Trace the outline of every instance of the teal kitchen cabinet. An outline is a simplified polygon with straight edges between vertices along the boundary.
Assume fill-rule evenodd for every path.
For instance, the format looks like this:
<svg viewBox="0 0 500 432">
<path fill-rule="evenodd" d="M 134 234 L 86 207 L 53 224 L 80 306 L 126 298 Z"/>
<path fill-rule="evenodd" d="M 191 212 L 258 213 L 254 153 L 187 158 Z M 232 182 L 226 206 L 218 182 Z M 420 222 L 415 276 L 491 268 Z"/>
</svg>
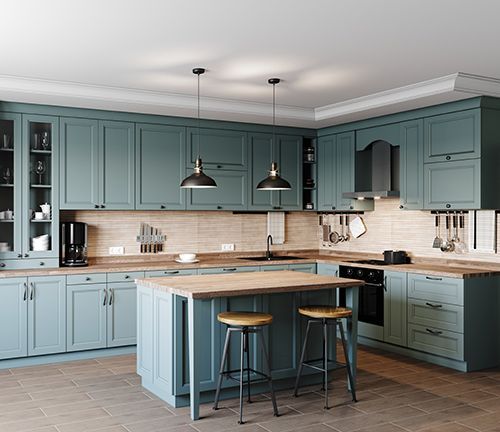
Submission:
<svg viewBox="0 0 500 432">
<path fill-rule="evenodd" d="M 198 275 L 217 274 L 231 273 L 252 272 L 260 270 L 258 266 L 239 266 L 235 267 L 231 267 L 213 268 L 202 268 L 198 270 Z"/>
<path fill-rule="evenodd" d="M 302 137 L 290 135 L 276 135 L 273 149 L 273 139 L 271 134 L 254 133 L 249 135 L 249 152 L 251 163 L 248 186 L 249 204 L 248 209 L 253 210 L 302 210 Z M 288 191 L 274 191 L 256 190 L 257 185 L 268 175 L 272 161 L 278 162 L 279 174 L 289 182 L 292 189 Z"/>
<path fill-rule="evenodd" d="M 369 200 L 357 200 L 342 198 L 343 192 L 353 192 L 355 189 L 355 137 L 354 132 L 346 132 L 341 134 L 323 136 L 318 139 L 318 182 L 317 186 L 318 194 L 318 210 L 328 211 L 373 210 L 373 202 Z"/>
<path fill-rule="evenodd" d="M 54 277 L 29 277 L 27 281 L 29 286 L 28 301 L 28 356 L 66 352 L 66 280 L 65 276 L 56 276 Z"/>
<path fill-rule="evenodd" d="M 400 209 L 419 210 L 424 209 L 424 174 L 423 151 L 423 119 L 417 120 L 400 123 Z"/>
<path fill-rule="evenodd" d="M 187 191 L 187 210 L 247 210 L 248 175 L 246 171 L 235 171 L 211 169 L 204 169 L 204 172 L 215 180 L 217 184 L 217 188 L 207 189 L 191 189 Z M 186 176 L 192 174 L 192 166 L 185 171 Z"/>
<path fill-rule="evenodd" d="M 69 118 L 61 118 L 60 196 L 60 209 L 103 209 L 126 210 L 133 209 L 135 204 L 134 190 L 135 178 L 134 164 L 135 150 L 134 124 L 123 122 L 99 121 L 91 119 Z"/>
<path fill-rule="evenodd" d="M 186 168 L 192 168 L 197 158 L 201 156 L 204 167 L 208 169 L 233 170 L 246 171 L 248 166 L 247 137 L 246 132 L 219 129 L 197 128 L 188 128 L 188 155 Z"/>
<path fill-rule="evenodd" d="M 135 282 L 130 282 L 108 283 L 108 292 L 107 329 L 107 347 L 113 347 L 131 345 L 136 344 L 136 304 L 137 290 Z"/>
<path fill-rule="evenodd" d="M 186 192 L 179 187 L 186 174 L 186 128 L 182 127 L 148 124 L 136 124 L 136 210 L 160 210 L 164 209 L 177 210 L 183 210 L 186 206 Z"/>
<path fill-rule="evenodd" d="M 81 350 L 106 348 L 106 321 L 107 299 L 106 284 L 104 283 L 69 285 L 68 279 L 67 296 L 67 351 L 77 351 Z"/>
<path fill-rule="evenodd" d="M 425 162 L 438 162 L 478 158 L 481 156 L 481 109 L 473 109 L 471 110 L 462 111 L 430 117 L 424 118 L 425 140 Z"/>
<path fill-rule="evenodd" d="M 486 196 L 484 201 L 481 193 L 487 193 L 486 188 L 481 186 L 481 159 L 471 159 L 451 162 L 444 162 L 424 164 L 424 208 L 431 210 L 475 209 L 488 208 L 486 203 L 499 200 L 494 198 L 490 200 Z M 493 194 L 489 192 L 490 196 Z"/>
<path fill-rule="evenodd" d="M 305 264 L 290 264 L 289 266 L 289 270 L 294 271 L 316 274 L 316 265 L 315 263 L 307 264 L 303 263 Z"/>
<path fill-rule="evenodd" d="M 26 278 L 14 278 L 0 280 L 0 293 L 1 297 L 0 306 L 0 359 L 23 357 L 27 355 L 27 300 L 28 290 Z"/>
<path fill-rule="evenodd" d="M 400 272 L 394 272 L 386 271 L 384 274 L 384 283 L 386 291 L 384 295 L 384 342 L 402 346 L 407 346 L 407 277 L 406 273 Z"/>
</svg>

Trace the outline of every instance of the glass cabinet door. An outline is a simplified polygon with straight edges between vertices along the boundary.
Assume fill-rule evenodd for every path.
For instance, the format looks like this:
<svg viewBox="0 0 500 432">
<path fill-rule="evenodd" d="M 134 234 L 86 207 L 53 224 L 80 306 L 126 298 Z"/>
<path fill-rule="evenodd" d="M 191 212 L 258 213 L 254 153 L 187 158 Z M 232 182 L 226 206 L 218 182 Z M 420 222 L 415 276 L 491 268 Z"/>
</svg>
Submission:
<svg viewBox="0 0 500 432">
<path fill-rule="evenodd" d="M 59 241 L 58 228 L 59 230 L 57 176 L 59 135 L 58 118 L 45 116 L 31 115 L 23 115 L 24 166 L 25 172 L 23 177 L 25 182 L 23 204 L 24 233 L 23 240 L 23 257 L 28 258 L 54 257 L 58 255 Z"/>
<path fill-rule="evenodd" d="M 17 258 L 21 256 L 22 249 L 21 240 L 21 157 L 22 153 L 21 144 L 21 115 L 8 113 L 0 113 L 0 259 L 9 258 Z"/>
</svg>

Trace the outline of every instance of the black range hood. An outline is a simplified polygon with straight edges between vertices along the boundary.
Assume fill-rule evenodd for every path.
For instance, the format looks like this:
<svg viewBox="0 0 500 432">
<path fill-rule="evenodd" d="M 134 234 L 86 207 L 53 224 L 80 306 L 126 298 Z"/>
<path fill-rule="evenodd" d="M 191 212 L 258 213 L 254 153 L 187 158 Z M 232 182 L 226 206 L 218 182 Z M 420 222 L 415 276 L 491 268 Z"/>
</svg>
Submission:
<svg viewBox="0 0 500 432">
<path fill-rule="evenodd" d="M 343 192 L 342 198 L 359 199 L 371 199 L 396 198 L 400 196 L 399 185 L 399 146 L 394 146 L 386 141 L 380 140 L 374 142 L 362 151 L 356 151 L 355 158 L 355 191 L 351 192 Z"/>
</svg>

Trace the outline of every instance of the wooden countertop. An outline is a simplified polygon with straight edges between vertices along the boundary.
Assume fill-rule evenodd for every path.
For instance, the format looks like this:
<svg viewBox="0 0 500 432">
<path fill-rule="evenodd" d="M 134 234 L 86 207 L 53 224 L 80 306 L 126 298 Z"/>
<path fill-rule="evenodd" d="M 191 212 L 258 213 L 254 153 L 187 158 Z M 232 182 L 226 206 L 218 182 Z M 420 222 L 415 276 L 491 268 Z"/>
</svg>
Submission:
<svg viewBox="0 0 500 432">
<path fill-rule="evenodd" d="M 377 266 L 356 263 L 355 260 L 368 257 L 373 258 L 373 254 L 359 254 L 355 255 L 319 253 L 314 251 L 296 253 L 288 252 L 291 254 L 303 257 L 303 259 L 294 259 L 278 261 L 257 261 L 242 259 L 232 254 L 203 254 L 199 256 L 200 262 L 192 264 L 181 264 L 174 261 L 173 256 L 152 261 L 148 256 L 142 261 L 135 257 L 131 257 L 129 262 L 125 256 L 122 262 L 105 262 L 92 263 L 87 267 L 69 268 L 69 267 L 20 270 L 0 270 L 0 279 L 12 277 L 47 276 L 95 273 L 146 271 L 192 269 L 204 268 L 278 265 L 322 263 L 327 264 L 347 265 L 360 267 L 381 269 L 387 271 L 406 272 L 454 278 L 462 278 L 500 276 L 500 266 L 491 263 L 455 262 L 457 263 L 439 261 L 435 263 L 425 262 L 397 265 Z M 248 252 L 247 256 L 259 254 Z"/>
<path fill-rule="evenodd" d="M 250 295 L 294 292 L 332 288 L 345 288 L 363 285 L 363 281 L 306 273 L 284 270 L 286 271 L 222 274 L 187 276 L 176 278 L 169 277 L 161 278 L 141 278 L 136 280 L 138 285 L 171 293 L 185 297 L 196 299 Z"/>
</svg>

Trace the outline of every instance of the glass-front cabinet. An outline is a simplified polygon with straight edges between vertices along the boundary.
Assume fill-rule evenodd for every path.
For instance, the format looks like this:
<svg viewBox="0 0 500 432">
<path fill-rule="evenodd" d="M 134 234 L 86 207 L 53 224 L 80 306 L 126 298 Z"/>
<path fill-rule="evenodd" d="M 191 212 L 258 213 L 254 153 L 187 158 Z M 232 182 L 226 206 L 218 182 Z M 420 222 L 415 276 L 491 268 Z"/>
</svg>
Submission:
<svg viewBox="0 0 500 432">
<path fill-rule="evenodd" d="M 8 268 L 22 268 L 37 267 L 41 265 L 56 265 L 59 245 L 58 237 L 58 208 L 57 177 L 54 167 L 58 166 L 59 122 L 57 117 L 34 115 L 0 114 L 0 266 Z M 55 258 L 47 262 L 46 258 Z"/>
</svg>

